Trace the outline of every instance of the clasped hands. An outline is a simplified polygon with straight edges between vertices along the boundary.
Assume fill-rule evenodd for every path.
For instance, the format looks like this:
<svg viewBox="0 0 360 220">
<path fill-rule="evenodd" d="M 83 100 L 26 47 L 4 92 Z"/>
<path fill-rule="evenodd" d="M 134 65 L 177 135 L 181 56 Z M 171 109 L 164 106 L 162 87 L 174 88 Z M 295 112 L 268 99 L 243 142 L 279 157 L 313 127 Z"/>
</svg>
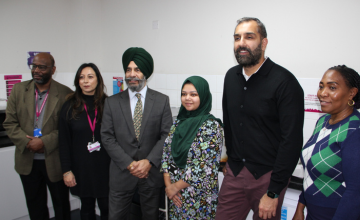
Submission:
<svg viewBox="0 0 360 220">
<path fill-rule="evenodd" d="M 135 161 L 132 162 L 127 168 L 133 176 L 140 178 L 147 178 L 149 174 L 150 168 L 151 170 L 151 165 L 149 161 L 150 160 L 144 159 L 143 160 Z"/>
<path fill-rule="evenodd" d="M 40 138 L 27 135 L 25 136 L 31 140 L 27 143 L 26 147 L 30 152 L 39 153 L 44 153 L 44 144 L 42 140 Z"/>
</svg>

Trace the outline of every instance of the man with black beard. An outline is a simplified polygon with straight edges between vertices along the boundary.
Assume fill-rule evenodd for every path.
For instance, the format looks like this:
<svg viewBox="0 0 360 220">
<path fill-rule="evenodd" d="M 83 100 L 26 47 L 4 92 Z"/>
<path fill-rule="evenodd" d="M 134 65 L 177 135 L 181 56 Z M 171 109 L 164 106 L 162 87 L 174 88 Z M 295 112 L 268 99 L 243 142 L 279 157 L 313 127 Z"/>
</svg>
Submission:
<svg viewBox="0 0 360 220">
<path fill-rule="evenodd" d="M 15 170 L 19 173 L 23 186 L 30 219 L 36 220 L 40 219 L 44 220 L 49 218 L 49 213 L 47 205 L 47 186 L 50 192 L 53 204 L 56 219 L 69 220 L 70 216 L 69 191 L 63 181 L 63 177 L 60 162 L 58 144 L 58 119 L 61 108 L 66 99 L 66 96 L 73 91 L 52 79 L 52 76 L 56 70 L 54 58 L 49 53 L 39 53 L 34 58 L 31 67 L 32 80 L 22 82 L 14 85 L 10 96 L 7 103 L 6 114 L 6 118 L 3 125 L 6 130 L 8 135 L 16 147 L 15 152 Z"/>
<path fill-rule="evenodd" d="M 125 51 L 122 58 L 123 66 L 125 73 L 125 80 L 128 87 L 125 91 L 112 96 L 106 99 L 103 114 L 101 132 L 102 142 L 111 159 L 110 170 L 109 216 L 109 220 L 125 220 L 129 218 L 129 212 L 132 199 L 137 188 L 140 196 L 140 200 L 142 215 L 142 219 L 151 220 L 158 219 L 159 199 L 160 189 L 164 184 L 162 173 L 160 173 L 160 166 L 163 147 L 165 139 L 168 135 L 172 121 L 172 119 L 168 96 L 148 88 L 145 81 L 152 75 L 154 67 L 153 60 L 150 54 L 142 48 L 133 47 Z"/>
<path fill-rule="evenodd" d="M 251 208 L 254 212 L 253 219 L 281 219 L 281 208 L 285 192 L 292 173 L 298 161 L 302 145 L 303 137 L 304 103 L 304 94 L 302 89 L 294 75 L 284 68 L 276 64 L 269 58 L 264 56 L 268 41 L 265 26 L 259 19 L 246 17 L 239 20 L 234 33 L 234 52 L 239 65 L 231 68 L 225 76 L 223 98 L 223 114 L 225 137 L 228 159 L 227 163 L 224 169 L 224 178 L 219 195 L 219 202 L 216 216 L 216 220 L 246 219 Z"/>
</svg>

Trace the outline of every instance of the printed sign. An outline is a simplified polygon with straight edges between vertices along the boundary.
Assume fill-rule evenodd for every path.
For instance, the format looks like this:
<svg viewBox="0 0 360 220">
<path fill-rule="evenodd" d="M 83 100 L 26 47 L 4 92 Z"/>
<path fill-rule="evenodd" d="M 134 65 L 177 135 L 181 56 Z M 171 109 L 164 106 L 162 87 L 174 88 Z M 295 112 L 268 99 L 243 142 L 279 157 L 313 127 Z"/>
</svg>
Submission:
<svg viewBox="0 0 360 220">
<path fill-rule="evenodd" d="M 318 98 L 316 94 L 305 94 L 304 100 L 305 106 L 305 112 L 313 112 L 322 113 L 321 108 L 321 106 Z"/>
<path fill-rule="evenodd" d="M 305 107 L 304 105 L 305 112 L 322 113 L 321 108 L 321 106 L 319 100 L 317 96 L 317 92 L 319 88 L 319 83 L 321 79 L 317 78 L 300 78 L 299 81 L 304 91 L 304 101 Z"/>
<path fill-rule="evenodd" d="M 113 94 L 116 94 L 120 92 L 124 91 L 124 86 L 123 77 L 113 77 Z"/>
<path fill-rule="evenodd" d="M 287 220 L 287 207 L 283 206 L 282 205 L 281 212 L 281 220 Z"/>
<path fill-rule="evenodd" d="M 21 82 L 22 76 L 23 75 L 4 75 L 4 79 L 6 84 L 6 90 L 7 100 L 10 95 L 12 90 L 12 89 L 14 85 L 15 84 Z"/>
</svg>

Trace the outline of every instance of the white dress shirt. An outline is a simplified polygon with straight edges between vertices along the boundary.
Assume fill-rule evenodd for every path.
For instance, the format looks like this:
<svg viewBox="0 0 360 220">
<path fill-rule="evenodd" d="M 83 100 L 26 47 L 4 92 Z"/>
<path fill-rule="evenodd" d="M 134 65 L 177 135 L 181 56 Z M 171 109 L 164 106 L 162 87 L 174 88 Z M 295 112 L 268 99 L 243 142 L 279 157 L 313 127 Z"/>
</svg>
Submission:
<svg viewBox="0 0 360 220">
<path fill-rule="evenodd" d="M 129 89 L 128 88 L 130 104 L 131 108 L 132 117 L 134 117 L 134 113 L 136 104 L 138 100 L 138 99 L 135 95 L 137 94 L 135 93 L 140 93 L 141 95 L 142 107 L 142 111 L 144 111 L 145 101 L 146 94 L 147 92 L 147 88 L 148 88 L 146 84 L 145 86 L 142 90 L 138 92 L 133 92 Z"/>
</svg>

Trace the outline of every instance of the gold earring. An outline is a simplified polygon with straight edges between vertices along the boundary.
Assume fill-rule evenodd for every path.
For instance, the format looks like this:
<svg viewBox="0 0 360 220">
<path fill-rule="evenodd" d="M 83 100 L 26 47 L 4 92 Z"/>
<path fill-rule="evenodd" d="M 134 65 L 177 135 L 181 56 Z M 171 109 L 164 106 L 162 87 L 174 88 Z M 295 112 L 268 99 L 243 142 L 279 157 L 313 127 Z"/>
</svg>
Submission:
<svg viewBox="0 0 360 220">
<path fill-rule="evenodd" d="M 349 100 L 348 103 L 349 107 L 350 106 L 354 106 L 355 102 L 354 100 Z M 351 101 L 353 103 L 349 103 Z"/>
</svg>

